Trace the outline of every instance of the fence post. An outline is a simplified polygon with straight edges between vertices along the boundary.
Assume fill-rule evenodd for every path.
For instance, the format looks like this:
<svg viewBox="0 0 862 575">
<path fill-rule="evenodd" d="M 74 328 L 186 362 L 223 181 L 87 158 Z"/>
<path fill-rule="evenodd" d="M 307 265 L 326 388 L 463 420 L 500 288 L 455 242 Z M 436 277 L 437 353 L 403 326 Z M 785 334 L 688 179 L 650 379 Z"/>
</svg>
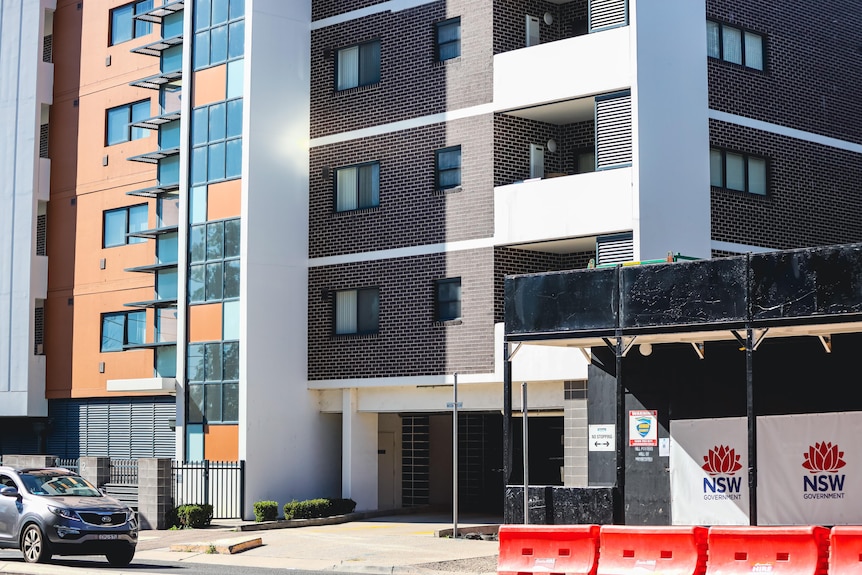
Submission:
<svg viewBox="0 0 862 575">
<path fill-rule="evenodd" d="M 210 484 L 209 486 L 210 479 L 209 464 L 209 460 L 205 459 L 203 462 L 204 466 L 203 479 L 203 494 L 204 504 L 210 504 Z"/>
<path fill-rule="evenodd" d="M 166 529 L 166 516 L 172 505 L 172 491 L 171 478 L 172 464 L 171 459 L 157 458 L 143 458 L 138 460 L 138 512 L 141 529 Z"/>
<path fill-rule="evenodd" d="M 239 472 L 240 476 L 239 481 L 239 510 L 238 517 L 245 520 L 245 461 L 240 459 L 239 464 Z"/>
<path fill-rule="evenodd" d="M 85 479 L 97 487 L 100 488 L 110 481 L 110 475 L 111 461 L 109 457 L 80 457 L 78 462 L 79 468 L 79 474 Z"/>
</svg>

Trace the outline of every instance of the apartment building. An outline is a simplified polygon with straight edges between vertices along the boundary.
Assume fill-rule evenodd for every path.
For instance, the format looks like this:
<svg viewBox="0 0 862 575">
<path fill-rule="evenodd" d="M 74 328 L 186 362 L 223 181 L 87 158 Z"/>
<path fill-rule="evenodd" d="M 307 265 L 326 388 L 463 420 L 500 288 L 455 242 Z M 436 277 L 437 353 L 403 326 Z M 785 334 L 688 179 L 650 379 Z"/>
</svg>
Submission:
<svg viewBox="0 0 862 575">
<path fill-rule="evenodd" d="M 1 451 L 246 461 L 246 502 L 340 495 L 354 498 L 362 509 L 452 503 L 454 391 L 457 377 L 459 499 L 466 509 L 502 511 L 504 457 L 520 457 L 520 445 L 504 446 L 503 279 L 505 275 L 577 269 L 590 265 L 666 258 L 669 252 L 697 258 L 862 240 L 862 132 L 858 38 L 859 6 L 846 0 L 775 8 L 765 3 L 613 0 L 499 1 L 120 0 L 4 3 L 2 25 L 3 84 L 18 86 L 16 95 L 3 91 L 3 126 L 17 121 L 15 149 L 15 177 L 2 182 L 4 212 L 0 322 L 7 334 L 0 361 Z M 578 350 L 525 345 L 510 351 L 513 381 L 529 383 L 531 484 L 587 487 L 587 357 Z M 517 417 L 507 434 L 518 436 Z"/>
</svg>

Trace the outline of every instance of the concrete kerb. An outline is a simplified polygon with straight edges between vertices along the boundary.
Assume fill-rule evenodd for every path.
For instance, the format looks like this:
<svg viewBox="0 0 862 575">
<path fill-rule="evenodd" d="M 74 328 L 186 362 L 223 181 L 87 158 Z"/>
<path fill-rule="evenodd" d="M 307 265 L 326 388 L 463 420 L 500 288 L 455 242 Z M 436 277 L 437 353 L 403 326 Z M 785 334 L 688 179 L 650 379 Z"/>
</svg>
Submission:
<svg viewBox="0 0 862 575">
<path fill-rule="evenodd" d="M 431 507 L 418 507 L 414 508 L 403 508 L 391 510 L 383 510 L 359 512 L 341 515 L 310 519 L 303 519 L 281 520 L 250 523 L 244 523 L 236 527 L 235 531 L 253 531 L 303 527 L 341 524 L 371 518 L 428 513 L 436 510 Z M 445 538 L 445 535 L 438 535 Z M 451 536 L 451 531 L 448 536 Z"/>
</svg>

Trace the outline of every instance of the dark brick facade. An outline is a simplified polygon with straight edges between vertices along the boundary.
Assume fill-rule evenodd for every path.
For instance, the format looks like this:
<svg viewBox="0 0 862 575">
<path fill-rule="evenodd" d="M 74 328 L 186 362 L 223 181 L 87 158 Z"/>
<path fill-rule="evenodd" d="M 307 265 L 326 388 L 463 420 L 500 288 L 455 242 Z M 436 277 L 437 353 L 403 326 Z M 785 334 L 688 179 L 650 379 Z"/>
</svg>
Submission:
<svg viewBox="0 0 862 575">
<path fill-rule="evenodd" d="M 398 12 L 385 12 L 312 31 L 311 42 L 311 138 L 397 121 L 409 119 L 490 102 L 492 98 L 492 5 L 488 2 L 472 2 L 468 0 L 442 0 Z M 374 85 L 340 91 L 335 90 L 336 50 L 379 38 L 381 46 L 380 83 Z M 435 60 L 435 23 L 460 15 L 462 33 L 460 57 L 442 63 Z"/>
<path fill-rule="evenodd" d="M 862 116 L 859 103 L 862 99 L 862 38 L 859 31 L 862 18 L 862 3 L 857 0 L 825 0 L 821 2 L 783 2 L 778 4 L 764 0 L 707 0 L 707 18 L 763 34 L 765 70 L 761 72 L 710 58 L 708 65 L 710 108 L 855 142 L 862 142 Z"/>
<path fill-rule="evenodd" d="M 310 171 L 309 256 L 316 257 L 455 241 L 493 236 L 493 116 L 485 115 L 450 122 L 315 148 L 311 150 Z M 380 161 L 380 206 L 372 209 L 338 213 L 334 212 L 334 168 L 370 161 Z M 435 149 L 460 145 L 462 152 L 461 187 L 458 191 L 438 192 L 435 186 Z M 322 177 L 325 165 L 331 168 L 329 178 Z"/>
<path fill-rule="evenodd" d="M 595 148 L 595 130 L 593 121 L 578 122 L 564 125 L 555 125 L 522 118 L 506 114 L 496 114 L 494 121 L 494 186 L 506 185 L 530 178 L 530 144 L 539 144 L 545 146 L 551 138 L 557 143 L 557 149 L 554 153 L 545 148 L 545 174 L 550 175 L 555 173 L 570 175 L 576 173 L 577 158 L 576 151 Z"/>
<path fill-rule="evenodd" d="M 767 173 L 767 196 L 762 196 L 714 188 L 711 193 L 712 239 L 779 249 L 819 246 L 862 241 L 862 155 L 808 142 L 712 120 L 710 124 L 710 145 L 750 153 L 768 158 Z"/>
<path fill-rule="evenodd" d="M 562 4 L 558 4 L 542 0 L 494 0 L 494 55 L 526 47 L 526 15 L 539 18 L 540 42 L 547 43 L 587 33 L 588 25 L 588 0 L 576 0 Z M 553 18 L 551 26 L 544 23 L 544 16 L 548 12 Z"/>
<path fill-rule="evenodd" d="M 494 304 L 493 249 L 483 249 L 317 268 L 311 268 L 309 276 L 309 380 L 433 375 L 447 373 L 486 373 L 494 370 Z M 371 336 L 335 336 L 333 328 L 333 290 L 356 288 L 378 286 L 380 295 L 379 314 L 379 333 Z M 462 321 L 443 324 L 435 321 L 434 280 L 461 277 L 462 303 Z"/>
</svg>

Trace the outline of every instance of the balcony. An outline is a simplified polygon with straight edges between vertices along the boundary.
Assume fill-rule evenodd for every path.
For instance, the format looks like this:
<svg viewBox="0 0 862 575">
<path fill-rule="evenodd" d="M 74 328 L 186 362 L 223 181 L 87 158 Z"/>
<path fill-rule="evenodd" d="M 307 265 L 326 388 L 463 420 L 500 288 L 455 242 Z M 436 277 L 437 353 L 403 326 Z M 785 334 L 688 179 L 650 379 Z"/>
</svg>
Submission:
<svg viewBox="0 0 862 575">
<path fill-rule="evenodd" d="M 598 235 L 633 228 L 633 216 L 632 167 L 621 168 L 560 177 L 528 180 L 495 188 L 495 244 L 504 245 L 528 243 Z"/>
<path fill-rule="evenodd" d="M 508 110 L 626 89 L 632 85 L 630 26 L 623 26 L 607 30 L 494 55 L 494 102 L 496 110 Z"/>
</svg>

